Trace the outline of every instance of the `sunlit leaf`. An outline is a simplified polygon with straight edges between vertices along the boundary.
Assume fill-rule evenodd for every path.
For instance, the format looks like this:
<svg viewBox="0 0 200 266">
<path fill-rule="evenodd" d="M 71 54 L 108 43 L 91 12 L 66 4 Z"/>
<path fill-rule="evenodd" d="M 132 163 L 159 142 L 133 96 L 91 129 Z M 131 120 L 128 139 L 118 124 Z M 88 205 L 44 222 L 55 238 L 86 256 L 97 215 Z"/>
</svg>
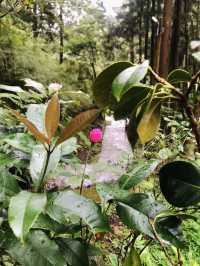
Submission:
<svg viewBox="0 0 200 266">
<path fill-rule="evenodd" d="M 8 214 L 10 227 L 11 227 L 15 235 L 22 240 L 26 237 L 29 231 L 41 212 L 43 212 L 46 204 L 46 195 L 44 194 L 33 193 L 26 191 L 21 191 L 20 193 L 13 197 L 12 197 L 10 201 Z"/>
<path fill-rule="evenodd" d="M 52 139 L 52 138 L 55 134 L 56 130 L 57 130 L 60 118 L 60 108 L 59 99 L 57 93 L 53 95 L 53 96 L 48 104 L 45 116 L 45 126 L 47 134 L 50 140 Z"/>
<path fill-rule="evenodd" d="M 126 257 L 125 262 L 124 260 L 123 266 L 139 266 L 143 265 L 141 263 L 140 257 L 136 250 L 134 246 L 132 246 L 129 252 Z"/>
<path fill-rule="evenodd" d="M 92 109 L 81 113 L 72 119 L 62 131 L 56 145 L 57 145 L 63 142 L 79 132 L 85 128 L 93 121 L 96 119 L 99 113 L 99 110 L 97 109 Z"/>
<path fill-rule="evenodd" d="M 144 144 L 149 141 L 153 139 L 159 129 L 160 123 L 160 102 L 152 102 L 150 106 L 143 115 L 141 120 L 140 121 L 137 128 L 137 132 L 141 143 Z"/>
</svg>

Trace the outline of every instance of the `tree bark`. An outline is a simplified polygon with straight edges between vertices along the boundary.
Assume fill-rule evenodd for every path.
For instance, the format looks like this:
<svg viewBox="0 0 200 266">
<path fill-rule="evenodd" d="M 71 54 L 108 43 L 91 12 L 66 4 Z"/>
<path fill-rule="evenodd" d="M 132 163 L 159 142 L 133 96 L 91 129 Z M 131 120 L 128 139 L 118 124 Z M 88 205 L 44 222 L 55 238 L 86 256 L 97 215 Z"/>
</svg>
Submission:
<svg viewBox="0 0 200 266">
<path fill-rule="evenodd" d="M 163 21 L 162 26 L 163 24 L 162 31 L 161 49 L 160 58 L 160 69 L 159 73 L 162 77 L 166 78 L 168 74 L 169 68 L 170 49 L 170 44 L 172 28 L 172 24 L 173 6 L 173 0 L 164 0 L 164 4 Z"/>
<path fill-rule="evenodd" d="M 59 18 L 60 22 L 59 20 L 60 25 L 59 34 L 60 44 L 59 59 L 60 64 L 64 63 L 63 62 L 64 50 L 64 28 L 63 13 L 63 8 L 62 3 L 60 3 L 59 10 Z"/>
<path fill-rule="evenodd" d="M 149 23 L 150 17 L 149 12 L 150 14 L 149 10 L 150 12 L 149 8 L 150 10 L 150 0 L 146 0 L 146 8 L 145 23 L 145 41 L 144 56 L 146 60 L 149 56 L 149 52 L 148 54 L 149 50 L 148 49 L 149 47 L 149 25 L 150 27 Z"/>
</svg>

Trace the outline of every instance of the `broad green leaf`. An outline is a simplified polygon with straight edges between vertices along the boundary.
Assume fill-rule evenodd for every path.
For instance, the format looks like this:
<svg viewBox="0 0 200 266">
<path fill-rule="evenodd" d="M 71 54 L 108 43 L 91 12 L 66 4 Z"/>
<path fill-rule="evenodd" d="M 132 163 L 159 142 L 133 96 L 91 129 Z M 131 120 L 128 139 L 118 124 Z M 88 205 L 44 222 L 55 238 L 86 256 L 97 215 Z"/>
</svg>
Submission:
<svg viewBox="0 0 200 266">
<path fill-rule="evenodd" d="M 180 226 L 181 226 L 182 221 L 179 216 L 170 216 L 166 217 L 161 217 L 156 219 L 155 223 L 155 227 L 156 231 L 162 239 L 172 244 L 178 248 L 184 248 L 186 243 L 185 242 L 183 235 L 183 233 Z"/>
<path fill-rule="evenodd" d="M 60 107 L 58 95 L 57 93 L 53 95 L 49 103 L 48 104 L 45 116 L 45 126 L 47 134 L 50 140 L 52 139 L 52 138 L 55 134 L 59 124 L 60 118 Z"/>
<path fill-rule="evenodd" d="M 124 93 L 117 105 L 113 107 L 114 112 L 114 116 L 116 120 L 123 119 L 129 117 L 133 111 L 140 102 L 147 97 L 148 94 L 151 89 L 151 87 L 141 84 L 140 85 L 136 85 L 131 87 L 126 93 Z"/>
<path fill-rule="evenodd" d="M 109 257 L 109 260 L 111 264 L 111 266 L 119 266 L 118 259 L 118 258 L 116 254 L 111 254 L 107 257 Z M 121 266 L 121 264 L 119 265 Z"/>
<path fill-rule="evenodd" d="M 174 70 L 169 74 L 168 79 L 169 83 L 174 84 L 185 82 L 190 82 L 190 81 L 192 77 L 188 71 L 181 69 L 176 69 Z"/>
<path fill-rule="evenodd" d="M 112 84 L 112 92 L 116 99 L 119 101 L 124 93 L 126 93 L 132 86 L 136 85 L 144 78 L 147 73 L 149 65 L 149 61 L 147 60 L 141 64 L 134 66 L 132 66 L 124 70 L 120 73 L 118 75 L 114 80 Z"/>
<path fill-rule="evenodd" d="M 191 50 L 194 50 L 200 47 L 200 42 L 198 39 L 197 41 L 195 40 L 190 42 L 190 46 Z"/>
<path fill-rule="evenodd" d="M 36 138 L 37 139 L 42 143 L 45 144 L 45 143 L 49 144 L 49 141 L 47 137 L 37 129 L 35 125 L 24 116 L 22 115 L 18 112 L 14 110 L 12 110 L 12 114 L 16 116 L 19 120 L 21 122 L 25 125 L 28 129 Z"/>
<path fill-rule="evenodd" d="M 137 185 L 138 184 L 150 175 L 155 170 L 159 163 L 159 161 L 157 160 L 151 160 L 149 161 L 145 161 L 137 163 L 135 167 L 129 172 L 121 176 L 118 182 L 119 182 L 120 187 L 123 189 L 127 189 L 127 190 Z"/>
<path fill-rule="evenodd" d="M 200 202 L 200 170 L 198 166 L 191 162 L 187 161 L 175 161 L 167 164 L 162 167 L 159 173 L 160 179 L 160 184 L 161 190 L 167 201 L 171 204 L 178 207 L 185 207 L 196 204 Z"/>
<path fill-rule="evenodd" d="M 31 79 L 27 78 L 25 78 L 24 81 L 25 81 L 25 85 L 23 86 L 27 87 L 32 88 L 38 92 L 43 94 L 47 94 L 45 92 L 45 90 L 44 86 L 40 83 Z"/>
<path fill-rule="evenodd" d="M 97 184 L 96 186 L 96 190 L 100 197 L 101 201 L 103 204 L 104 207 L 106 203 L 112 200 L 119 200 L 119 201 L 125 198 L 132 193 L 128 191 L 120 188 L 118 184 L 112 184 L 114 183 L 109 184 L 105 183 L 106 184 Z"/>
<path fill-rule="evenodd" d="M 65 141 L 61 144 L 61 155 L 63 156 L 73 153 L 78 147 L 77 143 L 77 139 L 74 137 L 71 138 Z"/>
<path fill-rule="evenodd" d="M 118 74 L 129 67 L 133 66 L 132 63 L 128 62 L 118 62 L 113 64 L 100 73 L 95 81 L 93 88 L 94 96 L 98 106 L 102 108 L 103 108 L 109 105 L 110 104 L 110 100 L 112 89 L 111 89 L 113 81 Z"/>
<path fill-rule="evenodd" d="M 33 150 L 30 162 L 30 172 L 32 179 L 35 184 L 37 184 L 41 177 L 43 173 L 46 161 L 47 155 L 47 153 L 43 145 L 36 145 Z M 46 172 L 45 178 L 46 176 L 47 178 L 49 174 L 55 170 L 60 160 L 61 156 L 61 148 L 59 145 L 53 152 L 51 155 Z"/>
<path fill-rule="evenodd" d="M 117 213 L 121 219 L 124 224 L 130 229 L 134 229 L 144 234 L 150 236 L 148 237 L 154 238 L 154 237 L 151 226 L 149 223 L 148 218 L 147 216 L 143 214 L 131 207 L 123 203 L 118 203 L 117 209 Z"/>
<path fill-rule="evenodd" d="M 37 253 L 48 261 L 51 265 L 66 266 L 66 264 L 64 256 L 55 241 L 50 239 L 43 231 L 39 230 L 31 230 L 27 238 L 28 242 L 28 243 Z"/>
<path fill-rule="evenodd" d="M 120 201 L 128 205 L 134 209 L 145 215 L 150 218 L 154 218 L 161 212 L 166 210 L 166 209 L 163 204 L 157 201 L 150 195 L 143 193 L 132 193 L 125 198 L 121 200 Z"/>
<path fill-rule="evenodd" d="M 17 133 L 9 135 L 7 137 L 2 140 L 4 141 L 8 144 L 16 149 L 20 150 L 26 153 L 31 153 L 33 148 L 34 147 L 36 143 L 32 136 L 26 133 Z"/>
<path fill-rule="evenodd" d="M 58 145 L 71 137 L 84 129 L 91 123 L 96 119 L 99 113 L 99 109 L 92 109 L 81 113 L 72 119 L 67 125 L 61 132 L 60 136 L 56 144 L 57 145 Z"/>
<path fill-rule="evenodd" d="M 140 121 L 137 128 L 137 132 L 140 140 L 142 144 L 144 144 L 154 138 L 156 134 L 159 129 L 160 125 L 160 102 L 152 102 L 150 106 L 143 115 L 141 120 Z"/>
<path fill-rule="evenodd" d="M 65 213 L 69 213 L 71 215 L 75 215 L 78 217 L 82 218 L 85 223 L 90 226 L 90 227 L 94 233 L 100 232 L 104 232 L 109 230 L 109 227 L 106 219 L 101 212 L 101 209 L 99 205 L 98 205 L 93 201 L 77 194 L 71 191 L 62 191 L 64 192 L 59 192 L 57 196 L 54 201 L 54 205 L 57 206 L 61 207 Z"/>
<path fill-rule="evenodd" d="M 8 207 L 9 202 L 10 198 L 19 193 L 20 192 L 20 188 L 14 176 L 9 173 L 8 171 L 1 169 L 0 176 L 0 202 L 4 207 Z"/>
<path fill-rule="evenodd" d="M 140 266 L 142 265 L 139 254 L 137 252 L 134 246 L 132 246 L 129 252 L 126 257 L 125 262 L 124 260 L 123 266 Z"/>
<path fill-rule="evenodd" d="M 28 107 L 26 114 L 26 116 L 28 119 L 30 121 L 35 125 L 40 132 L 45 132 L 45 119 L 46 105 L 44 104 L 30 104 Z"/>
<path fill-rule="evenodd" d="M 41 266 L 52 266 L 52 264 L 51 264 L 35 250 L 33 249 L 31 245 L 25 244 L 25 245 L 20 242 L 11 232 L 5 231 L 7 232 L 1 232 L 0 230 L 0 237 L 1 247 L 5 249 L 8 254 L 17 262 L 21 265 L 26 266 L 36 266 L 34 265 Z"/>
<path fill-rule="evenodd" d="M 68 265 L 79 266 L 89 266 L 89 261 L 86 248 L 82 243 L 77 240 L 73 239 L 65 239 L 63 238 L 62 240 L 58 240 L 57 242 L 61 249 L 64 256 L 68 264 Z"/>
<path fill-rule="evenodd" d="M 45 194 L 41 194 L 33 193 L 25 191 L 21 191 L 20 193 L 15 196 L 11 198 L 9 206 L 8 214 L 10 227 L 11 227 L 15 235 L 23 241 L 24 239 L 27 235 L 29 231 L 38 217 L 44 210 L 46 203 L 46 196 Z"/>
</svg>

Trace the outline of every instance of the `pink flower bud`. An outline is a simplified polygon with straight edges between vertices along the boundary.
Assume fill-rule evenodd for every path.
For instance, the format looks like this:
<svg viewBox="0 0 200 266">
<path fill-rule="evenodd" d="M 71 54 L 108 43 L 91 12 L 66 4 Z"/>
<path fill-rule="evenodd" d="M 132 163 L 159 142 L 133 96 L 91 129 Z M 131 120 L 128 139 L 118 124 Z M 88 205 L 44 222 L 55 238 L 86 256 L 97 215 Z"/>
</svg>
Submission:
<svg viewBox="0 0 200 266">
<path fill-rule="evenodd" d="M 103 136 L 102 131 L 100 128 L 95 128 L 91 130 L 89 134 L 90 141 L 94 143 L 100 142 L 101 141 Z"/>
</svg>

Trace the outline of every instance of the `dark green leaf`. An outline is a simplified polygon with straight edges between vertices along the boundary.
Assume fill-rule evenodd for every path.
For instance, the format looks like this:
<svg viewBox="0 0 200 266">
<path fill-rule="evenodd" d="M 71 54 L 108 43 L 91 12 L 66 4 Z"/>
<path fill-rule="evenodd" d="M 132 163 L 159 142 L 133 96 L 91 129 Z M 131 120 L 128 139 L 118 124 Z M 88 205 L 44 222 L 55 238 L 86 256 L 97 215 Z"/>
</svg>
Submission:
<svg viewBox="0 0 200 266">
<path fill-rule="evenodd" d="M 59 192 L 57 197 L 55 198 L 54 203 L 56 205 L 63 208 L 62 209 L 66 212 L 64 213 L 68 213 L 71 215 L 75 215 L 78 217 L 82 218 L 85 223 L 89 225 L 94 233 L 100 232 L 104 232 L 109 230 L 109 227 L 107 222 L 105 218 L 101 212 L 101 209 L 99 205 L 98 205 L 93 201 L 77 194 L 71 191 L 62 191 L 64 192 Z"/>
<path fill-rule="evenodd" d="M 192 78 L 189 72 L 185 70 L 181 69 L 177 69 L 173 70 L 169 75 L 168 78 L 169 83 L 174 84 L 180 83 L 183 82 L 190 82 L 191 78 Z"/>
<path fill-rule="evenodd" d="M 4 207 L 8 207 L 9 202 L 10 198 L 19 193 L 20 192 L 20 188 L 17 182 L 15 177 L 8 172 L 9 171 L 3 170 L 1 168 L 0 177 L 0 203 L 3 204 Z"/>
<path fill-rule="evenodd" d="M 44 194 L 33 193 L 26 191 L 21 191 L 20 193 L 15 196 L 11 198 L 9 206 L 8 215 L 9 223 L 15 235 L 22 240 L 26 237 L 29 231 L 37 219 L 41 212 L 43 212 L 46 204 L 46 195 Z"/>
<path fill-rule="evenodd" d="M 147 72 L 149 65 L 149 61 L 146 61 L 140 65 L 132 66 L 124 70 L 120 73 L 117 76 L 114 80 L 112 84 L 112 92 L 116 99 L 119 101 L 124 93 L 125 93 L 133 86 L 139 83 L 145 76 Z"/>
<path fill-rule="evenodd" d="M 131 87 L 126 93 L 124 93 L 118 104 L 116 104 L 113 108 L 114 112 L 114 116 L 116 120 L 123 119 L 129 117 L 132 113 L 134 109 L 138 106 L 140 102 L 146 98 L 148 94 L 151 89 L 151 87 L 141 84 L 140 85 L 136 85 Z"/>
<path fill-rule="evenodd" d="M 85 246 L 77 240 L 71 239 L 61 239 L 63 240 L 58 240 L 57 242 L 59 245 L 66 260 L 69 265 L 74 266 L 89 266 L 89 261 L 87 253 L 87 250 Z"/>
<path fill-rule="evenodd" d="M 39 230 L 31 230 L 28 236 L 28 243 L 38 254 L 44 258 L 52 265 L 61 266 L 65 266 L 66 264 L 64 256 L 55 241 L 50 239 L 43 231 Z"/>
<path fill-rule="evenodd" d="M 128 226 L 127 227 L 131 229 L 135 229 L 140 232 L 145 234 L 152 238 L 154 238 L 153 232 L 148 220 L 148 217 L 138 211 L 127 205 L 123 203 L 118 203 L 117 210 L 117 212 L 121 219 L 124 224 Z"/>
<path fill-rule="evenodd" d="M 120 188 L 124 189 L 128 189 L 127 190 L 135 186 L 146 178 L 155 170 L 159 163 L 159 161 L 157 160 L 149 160 L 151 161 L 147 161 L 139 162 L 132 170 L 126 174 L 122 175 L 119 180 L 119 182 Z"/>
<path fill-rule="evenodd" d="M 196 204 L 200 201 L 200 171 L 198 167 L 193 163 L 186 161 L 175 161 L 169 163 L 162 167 L 159 173 L 160 179 L 160 184 L 161 190 L 167 201 L 171 204 L 178 207 L 185 207 Z"/>
<path fill-rule="evenodd" d="M 100 73 L 95 81 L 93 88 L 94 96 L 97 103 L 99 107 L 104 107 L 108 106 L 110 102 L 110 98 L 112 90 L 111 89 L 112 83 L 116 76 L 121 72 L 132 65 L 132 63 L 128 62 L 119 62 L 110 66 Z"/>
</svg>

